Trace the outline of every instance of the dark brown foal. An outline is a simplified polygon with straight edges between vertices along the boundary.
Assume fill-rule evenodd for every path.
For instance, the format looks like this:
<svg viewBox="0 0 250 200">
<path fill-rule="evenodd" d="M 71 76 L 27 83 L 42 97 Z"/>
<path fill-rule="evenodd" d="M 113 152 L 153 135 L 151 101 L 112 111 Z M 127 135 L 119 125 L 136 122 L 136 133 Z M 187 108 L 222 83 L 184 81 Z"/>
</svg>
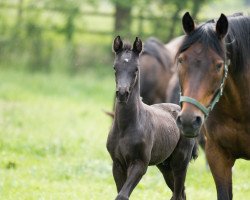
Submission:
<svg viewBox="0 0 250 200">
<path fill-rule="evenodd" d="M 175 121 L 180 109 L 179 105 L 171 104 L 157 104 L 150 106 L 143 103 L 140 97 L 139 80 L 140 73 L 139 70 L 139 59 L 142 48 L 142 43 L 140 39 L 136 38 L 132 47 L 128 44 L 124 44 L 119 36 L 114 39 L 113 48 L 116 56 L 115 57 L 114 66 L 116 82 L 116 100 L 114 120 L 107 141 L 107 148 L 113 161 L 113 174 L 118 193 L 116 200 L 127 200 L 138 183 L 146 172 L 149 165 L 156 165 L 162 173 L 168 186 L 173 192 L 172 200 L 181 200 L 186 199 L 184 184 L 187 170 L 189 162 L 196 153 L 196 144 L 194 139 L 187 140 L 181 136 Z"/>
</svg>

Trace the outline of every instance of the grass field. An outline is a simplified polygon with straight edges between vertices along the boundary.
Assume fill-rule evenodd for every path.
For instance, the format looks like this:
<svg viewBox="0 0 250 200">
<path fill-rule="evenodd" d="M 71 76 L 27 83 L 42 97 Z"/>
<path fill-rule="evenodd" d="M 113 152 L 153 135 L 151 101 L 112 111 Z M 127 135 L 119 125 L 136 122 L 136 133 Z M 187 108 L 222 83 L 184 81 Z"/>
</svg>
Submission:
<svg viewBox="0 0 250 200">
<path fill-rule="evenodd" d="M 111 67 L 100 69 L 98 74 L 88 70 L 83 74 L 72 77 L 62 74 L 30 74 L 22 72 L 6 71 L 0 71 L 0 200 L 106 200 L 115 199 L 116 191 L 111 171 L 111 161 L 105 146 L 111 120 L 102 113 L 102 109 L 111 110 L 113 96 L 114 84 Z M 200 152 L 199 158 L 190 164 L 186 184 L 187 198 L 191 200 L 207 200 L 216 199 L 215 187 L 210 173 L 205 168 L 204 154 Z M 166 186 L 160 174 L 155 167 L 150 167 L 147 173 L 132 194 L 131 200 L 157 200 L 170 199 L 172 193 Z M 234 168 L 233 176 L 234 186 L 234 200 L 250 199 L 250 163 L 239 159 Z"/>
</svg>

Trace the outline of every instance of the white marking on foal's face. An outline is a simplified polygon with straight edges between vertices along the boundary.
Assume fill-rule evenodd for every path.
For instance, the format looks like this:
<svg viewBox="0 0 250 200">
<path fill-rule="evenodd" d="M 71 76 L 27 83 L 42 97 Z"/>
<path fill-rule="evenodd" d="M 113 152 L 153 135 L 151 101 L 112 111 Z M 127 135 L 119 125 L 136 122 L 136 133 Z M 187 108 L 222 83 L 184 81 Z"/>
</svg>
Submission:
<svg viewBox="0 0 250 200">
<path fill-rule="evenodd" d="M 131 53 L 127 53 L 123 54 L 121 58 L 124 62 L 128 63 L 131 59 L 132 56 Z"/>
</svg>

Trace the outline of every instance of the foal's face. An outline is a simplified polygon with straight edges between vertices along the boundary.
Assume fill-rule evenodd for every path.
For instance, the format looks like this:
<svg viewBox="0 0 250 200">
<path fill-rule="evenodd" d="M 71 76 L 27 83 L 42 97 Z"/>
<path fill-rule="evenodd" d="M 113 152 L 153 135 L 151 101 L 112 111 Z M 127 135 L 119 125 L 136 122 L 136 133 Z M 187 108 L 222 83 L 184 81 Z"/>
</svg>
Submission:
<svg viewBox="0 0 250 200">
<path fill-rule="evenodd" d="M 127 102 L 127 101 L 132 90 L 137 80 L 138 74 L 138 56 L 133 55 L 133 51 L 126 51 L 121 53 L 121 55 L 117 56 L 114 63 L 115 76 L 116 84 L 116 95 L 119 101 L 122 102 Z"/>
<path fill-rule="evenodd" d="M 141 51 L 142 45 L 141 40 L 137 38 L 136 39 L 133 46 L 133 49 L 131 49 L 130 45 L 125 45 L 124 47 L 122 41 L 118 35 L 114 41 L 114 43 L 113 48 L 116 53 L 114 64 L 115 75 L 116 85 L 116 96 L 118 101 L 121 102 L 125 103 L 127 102 L 134 87 L 137 81 L 139 70 L 139 55 Z"/>
<path fill-rule="evenodd" d="M 224 58 L 223 58 L 211 48 L 203 45 L 202 43 L 196 42 L 189 47 L 185 50 L 179 54 L 178 60 L 179 78 L 183 97 L 184 96 L 190 97 L 196 100 L 205 107 L 209 106 L 213 99 L 220 86 L 224 73 Z M 205 118 L 205 114 L 197 107 L 195 105 L 188 102 L 182 102 L 182 109 L 177 119 L 177 123 L 180 128 L 186 137 L 194 137 L 198 136 L 200 128 L 203 123 Z M 223 27 L 219 27 L 221 17 L 217 22 L 214 36 L 219 38 L 219 45 L 222 45 L 221 40 L 227 32 L 227 26 L 224 28 L 225 22 L 223 18 Z M 188 37 L 189 37 L 190 32 L 195 31 L 194 26 L 190 29 L 189 25 L 193 23 L 191 16 L 186 16 L 186 17 L 190 18 L 182 20 L 188 24 L 183 24 L 183 25 Z"/>
</svg>

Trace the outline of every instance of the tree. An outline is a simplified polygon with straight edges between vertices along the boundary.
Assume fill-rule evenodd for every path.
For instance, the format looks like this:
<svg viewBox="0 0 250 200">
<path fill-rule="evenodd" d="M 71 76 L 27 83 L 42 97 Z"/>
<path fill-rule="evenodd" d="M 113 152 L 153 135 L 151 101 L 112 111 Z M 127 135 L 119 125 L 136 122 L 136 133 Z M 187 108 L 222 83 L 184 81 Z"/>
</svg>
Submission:
<svg viewBox="0 0 250 200">
<path fill-rule="evenodd" d="M 132 8 L 131 4 L 133 1 L 134 0 L 124 1 L 114 0 L 113 2 L 115 9 L 115 13 L 114 17 L 115 19 L 114 30 L 115 34 L 122 34 L 126 35 L 130 34 L 131 20 L 131 14 Z"/>
</svg>

